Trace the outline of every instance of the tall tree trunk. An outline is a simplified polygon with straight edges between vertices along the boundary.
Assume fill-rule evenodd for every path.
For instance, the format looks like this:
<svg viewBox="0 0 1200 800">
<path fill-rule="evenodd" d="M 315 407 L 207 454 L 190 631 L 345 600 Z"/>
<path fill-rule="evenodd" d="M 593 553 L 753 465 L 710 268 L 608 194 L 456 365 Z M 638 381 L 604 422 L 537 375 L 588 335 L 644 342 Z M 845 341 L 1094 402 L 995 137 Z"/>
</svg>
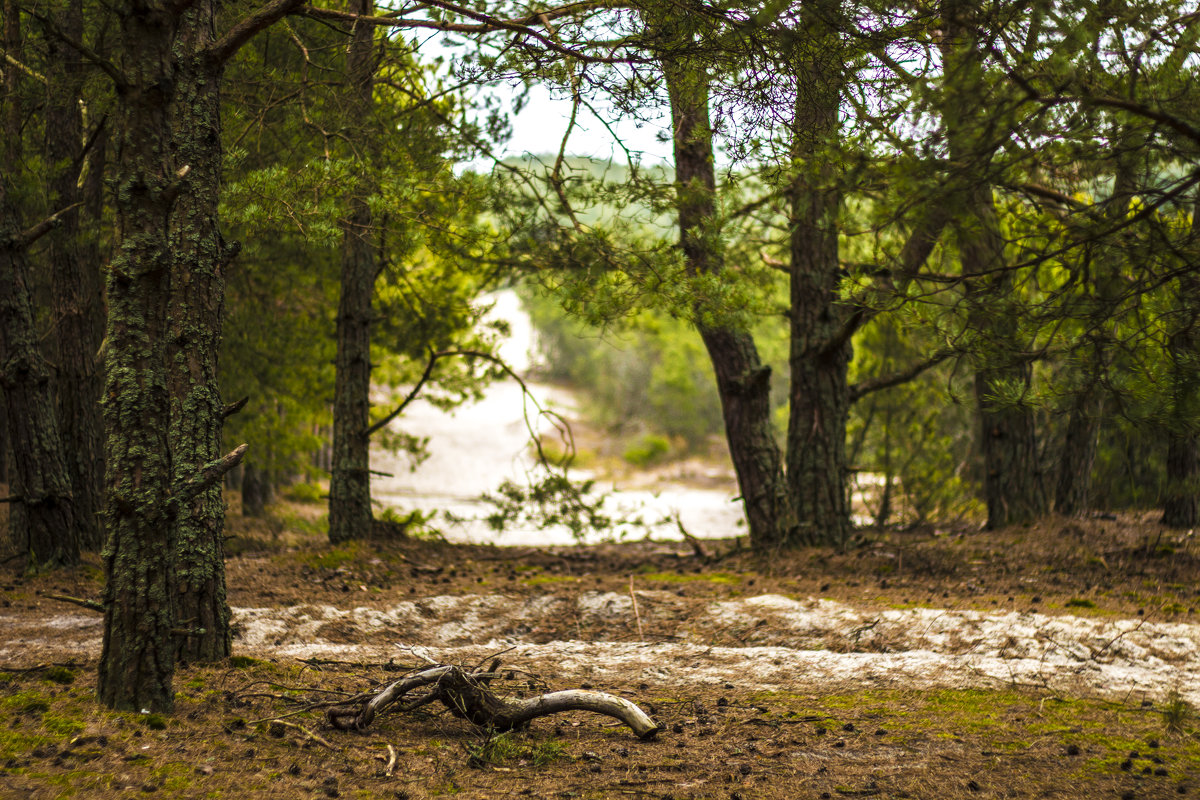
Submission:
<svg viewBox="0 0 1200 800">
<path fill-rule="evenodd" d="M 953 199 L 960 209 L 956 227 L 963 276 L 967 279 L 970 325 L 979 334 L 981 351 L 975 377 L 975 394 L 983 460 L 988 529 L 1033 520 L 1044 511 L 1044 496 L 1036 443 L 1036 428 L 1032 408 L 1022 400 L 1003 399 L 1014 385 L 1026 393 L 1032 381 L 1031 364 L 1018 358 L 1016 307 L 1003 308 L 1013 295 L 1013 280 L 1005 265 L 1005 242 L 1000 230 L 989 173 L 993 150 L 997 145 L 987 114 L 988 83 L 984 76 L 977 15 L 984 12 L 967 0 L 945 0 L 943 7 L 945 26 L 941 47 L 944 65 L 943 109 L 952 165 L 965 173 L 958 179 L 965 187 Z"/>
<path fill-rule="evenodd" d="M 1195 432 L 1184 430 L 1168 432 L 1168 449 L 1166 463 L 1167 484 L 1162 520 L 1163 524 L 1178 528 L 1192 528 L 1200 524 L 1200 442 Z"/>
<path fill-rule="evenodd" d="M 96 355 L 103 339 L 104 319 L 100 259 L 94 235 L 85 234 L 81 220 L 85 210 L 74 209 L 47 235 L 56 368 L 54 374 L 60 424 L 75 503 L 79 545 L 86 550 L 99 551 L 104 543 L 100 515 L 103 503 L 104 456 L 103 451 L 103 423 L 100 407 L 101 380 Z M 86 72 L 82 56 L 56 35 L 45 36 L 48 63 L 55 65 L 55 77 L 47 86 L 45 110 L 45 148 L 49 169 L 50 204 L 53 209 L 67 208 L 83 200 L 79 183 L 83 162 L 84 121 L 80 105 Z M 83 0 L 66 0 L 57 13 L 57 28 L 76 42 L 84 41 Z"/>
<path fill-rule="evenodd" d="M 1063 439 L 1055 496 L 1054 509 L 1057 513 L 1070 516 L 1083 513 L 1088 510 L 1092 472 L 1098 448 L 1098 441 L 1103 403 L 1103 398 L 1097 388 L 1083 388 L 1075 396 L 1069 414 L 1067 427 Z"/>
<path fill-rule="evenodd" d="M 266 505 L 271 502 L 273 495 L 273 490 L 267 471 L 248 463 L 245 467 L 242 476 L 241 492 L 243 516 L 256 517 L 264 517 Z"/>
<path fill-rule="evenodd" d="M 711 322 L 709 314 L 701 308 L 696 309 L 696 325 L 709 354 L 715 372 L 729 448 L 746 513 L 752 547 L 759 553 L 797 544 L 795 512 L 786 485 L 781 456 L 772 425 L 770 399 L 770 368 L 761 362 L 753 337 L 745 330 Z M 692 274 L 719 274 L 723 268 L 723 254 L 716 230 L 715 179 L 707 74 L 701 65 L 689 64 L 687 58 L 666 54 L 660 59 L 671 103 L 680 241 L 688 271 Z"/>
<path fill-rule="evenodd" d="M 104 416 L 107 436 L 105 585 L 105 627 L 96 694 L 104 705 L 125 710 L 171 711 L 173 704 L 172 681 L 176 649 L 172 631 L 175 626 L 175 528 L 169 510 L 172 471 L 168 445 L 170 404 L 166 370 L 167 314 L 171 265 L 169 219 L 174 192 L 178 191 L 169 151 L 170 133 L 168 112 L 176 76 L 171 51 L 178 20 L 166 3 L 144 0 L 136 5 L 118 5 L 120 68 L 122 75 L 114 137 L 117 149 L 115 188 L 118 245 L 109 272 Z"/>
<path fill-rule="evenodd" d="M 367 156 L 361 157 L 359 183 L 350 200 L 348 216 L 344 223 L 339 306 L 337 319 L 332 471 L 329 504 L 329 537 L 332 542 L 368 537 L 372 526 L 369 456 L 370 356 L 372 305 L 377 266 L 373 221 L 368 201 L 374 187 L 369 173 L 378 166 Z M 375 66 L 372 25 L 355 25 L 348 49 L 346 67 L 348 101 L 345 118 L 362 123 L 371 116 Z M 352 0 L 350 12 L 369 16 L 373 9 L 372 0 Z"/>
<path fill-rule="evenodd" d="M 222 160 L 220 98 L 223 64 L 209 57 L 206 50 L 214 41 L 216 0 L 198 0 L 181 16 L 179 33 L 174 46 L 178 67 L 170 120 L 175 163 L 188 167 L 185 186 L 173 208 L 171 233 L 172 273 L 169 314 L 168 384 L 171 407 L 169 436 L 174 486 L 183 486 L 220 455 L 223 413 L 217 369 L 223 319 L 224 270 L 239 248 L 226 243 L 220 234 L 218 206 Z M 180 638 L 178 656 L 183 661 L 215 661 L 229 656 L 231 639 L 224 569 L 224 503 L 219 482 L 176 511 L 177 624 L 191 633 Z"/>
<path fill-rule="evenodd" d="M 792 128 L 793 168 L 796 172 L 789 187 L 790 215 L 790 385 L 787 442 L 787 476 L 797 514 L 801 539 L 808 544 L 844 544 L 851 528 L 847 488 L 846 427 L 850 404 L 848 370 L 852 354 L 848 307 L 839 300 L 839 260 L 838 237 L 841 196 L 831 148 L 836 139 L 843 67 L 836 32 L 830 25 L 837 3 L 822 2 L 806 7 L 795 42 L 797 90 Z"/>
<path fill-rule="evenodd" d="M 10 496 L 20 499 L 11 503 L 9 521 L 11 540 L 25 545 L 30 570 L 79 563 L 76 513 L 64 449 L 62 444 L 48 366 L 40 348 L 34 316 L 26 251 L 34 236 L 26 233 L 20 209 L 27 206 L 25 174 L 21 160 L 22 113 L 19 95 L 20 70 L 4 69 L 4 83 L 0 90 L 0 111 L 4 136 L 0 164 L 0 383 L 6 402 L 8 443 L 14 456 Z M 21 52 L 20 14 L 12 0 L 4 3 L 4 53 L 19 60 Z"/>
<path fill-rule="evenodd" d="M 1200 437 L 1197 432 L 1200 421 L 1200 273 L 1193 262 L 1192 270 L 1184 274 L 1179 281 L 1176 303 L 1180 320 L 1167 346 L 1171 362 L 1172 398 L 1169 428 L 1166 433 L 1168 442 L 1163 524 L 1179 528 L 1191 528 L 1200 525 Z M 1200 199 L 1194 204 L 1191 230 L 1193 254 L 1200 250 Z"/>
</svg>

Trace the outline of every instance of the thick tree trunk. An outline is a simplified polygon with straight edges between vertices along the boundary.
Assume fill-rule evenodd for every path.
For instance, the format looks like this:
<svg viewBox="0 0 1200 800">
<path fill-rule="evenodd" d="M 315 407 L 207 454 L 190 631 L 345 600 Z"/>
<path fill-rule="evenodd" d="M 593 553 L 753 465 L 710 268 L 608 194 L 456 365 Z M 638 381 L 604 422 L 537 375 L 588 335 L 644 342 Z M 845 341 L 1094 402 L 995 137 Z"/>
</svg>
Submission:
<svg viewBox="0 0 1200 800">
<path fill-rule="evenodd" d="M 6 401 L 8 445 L 14 456 L 10 495 L 21 499 L 9 505 L 10 539 L 25 546 L 30 571 L 78 563 L 79 555 L 75 509 L 67 463 L 61 439 L 49 369 L 40 347 L 35 322 L 26 249 L 30 241 L 22 232 L 26 227 L 20 210 L 31 200 L 23 196 L 25 175 L 21 157 L 22 122 L 19 95 L 20 71 L 6 68 L 0 97 L 3 137 L 0 165 L 0 385 Z M 20 16 L 13 2 L 4 3 L 4 51 L 15 59 L 21 55 Z"/>
<path fill-rule="evenodd" d="M 24 545 L 29 571 L 79 563 L 79 544 L 76 534 L 76 512 L 51 389 L 50 372 L 39 346 L 28 282 L 28 264 L 21 245 L 13 241 L 17 237 L 16 212 L 8 200 L 9 172 L 0 176 L 0 254 L 0 384 L 6 400 L 8 443 L 15 455 L 9 493 L 20 500 L 9 505 L 10 540 Z"/>
<path fill-rule="evenodd" d="M 170 120 L 175 163 L 189 168 L 184 188 L 174 206 L 171 231 L 172 272 L 169 317 L 168 383 L 171 405 L 169 444 L 172 453 L 173 485 L 178 488 L 196 476 L 204 465 L 220 457 L 223 410 L 217 372 L 223 317 L 224 269 L 237 250 L 220 236 L 218 206 L 222 159 L 220 105 L 221 64 L 203 55 L 214 39 L 215 0 L 197 0 L 181 17 L 179 34 L 174 44 L 178 67 Z M 231 639 L 224 569 L 224 504 L 220 483 L 197 495 L 186 507 L 177 509 L 175 536 L 178 626 L 193 633 L 179 639 L 178 657 L 184 661 L 215 661 L 229 656 Z"/>
<path fill-rule="evenodd" d="M 372 523 L 369 457 L 369 399 L 371 370 L 370 355 L 372 304 L 377 265 L 373 218 L 367 201 L 374 188 L 368 173 L 377 166 L 364 160 L 359 166 L 361 177 L 349 204 L 349 213 L 344 225 L 339 306 L 337 319 L 333 440 L 333 456 L 329 509 L 329 539 L 334 542 L 370 536 Z M 359 24 L 354 30 L 348 50 L 346 70 L 348 88 L 347 119 L 365 121 L 371 113 L 374 76 L 373 27 Z M 372 0 L 352 0 L 351 12 L 370 16 L 373 8 Z"/>
<path fill-rule="evenodd" d="M 104 454 L 103 423 L 100 408 L 101 379 L 96 356 L 103 338 L 104 318 L 100 258 L 94 235 L 84 232 L 82 221 L 85 209 L 74 209 L 47 235 L 55 362 L 54 378 L 61 429 L 74 498 L 79 545 L 86 550 L 99 551 L 104 544 L 100 516 L 103 503 Z M 57 66 L 55 77 L 47 87 L 45 110 L 45 150 L 49 169 L 50 206 L 54 209 L 68 208 L 84 199 L 79 183 L 83 162 L 84 125 L 80 104 L 86 69 L 82 56 L 55 35 L 45 36 L 48 62 Z M 66 0 L 56 17 L 59 29 L 75 41 L 84 41 L 82 0 Z"/>
<path fill-rule="evenodd" d="M 830 10 L 814 5 L 810 17 L 803 20 L 797 43 L 797 95 L 792 126 L 795 177 L 790 188 L 790 385 L 787 442 L 787 478 L 795 506 L 801 539 L 808 544 L 844 544 L 851 528 L 847 489 L 846 426 L 850 404 L 847 370 L 853 353 L 848 326 L 849 310 L 839 299 L 838 223 L 842 199 L 830 147 L 837 135 L 842 65 L 838 53 L 836 35 L 829 26 Z"/>
<path fill-rule="evenodd" d="M 1170 423 L 1166 436 L 1168 442 L 1163 524 L 1179 528 L 1191 528 L 1200 524 L 1200 443 L 1197 434 L 1197 421 L 1200 416 L 1200 325 L 1200 275 L 1186 274 L 1179 282 L 1177 303 L 1180 321 L 1168 344 L 1172 365 L 1172 397 Z M 1200 234 L 1200 202 L 1193 214 L 1192 235 Z"/>
<path fill-rule="evenodd" d="M 170 134 L 168 111 L 175 74 L 171 50 L 176 24 L 175 14 L 163 3 L 146 2 L 137 8 L 118 6 L 120 67 L 126 83 L 117 94 L 115 189 L 118 243 L 109 274 L 104 414 L 107 436 L 107 460 L 105 628 L 96 692 L 103 705 L 126 710 L 170 711 L 173 706 L 172 681 L 176 649 L 172 633 L 175 623 L 175 528 L 169 513 L 172 474 L 168 444 L 170 404 L 166 370 L 167 314 L 171 265 L 169 223 L 173 194 L 178 190 L 169 151 Z"/>
<path fill-rule="evenodd" d="M 1166 462 L 1167 484 L 1162 523 L 1177 528 L 1192 528 L 1200 524 L 1200 445 L 1194 433 L 1172 431 L 1168 435 L 1168 449 Z"/>
<path fill-rule="evenodd" d="M 752 336 L 747 331 L 709 322 L 709 315 L 701 308 L 696 309 L 696 324 L 713 364 L 724 417 L 726 435 L 745 509 L 752 547 L 759 553 L 796 544 L 796 518 L 784 477 L 781 454 L 774 437 L 770 401 L 770 368 L 762 364 Z M 712 132 L 709 119 L 707 76 L 702 68 L 666 55 L 661 61 L 670 96 L 673 130 L 678 213 L 681 243 L 688 271 L 693 274 L 716 274 L 724 268 L 718 232 L 712 230 L 716 219 Z"/>
</svg>

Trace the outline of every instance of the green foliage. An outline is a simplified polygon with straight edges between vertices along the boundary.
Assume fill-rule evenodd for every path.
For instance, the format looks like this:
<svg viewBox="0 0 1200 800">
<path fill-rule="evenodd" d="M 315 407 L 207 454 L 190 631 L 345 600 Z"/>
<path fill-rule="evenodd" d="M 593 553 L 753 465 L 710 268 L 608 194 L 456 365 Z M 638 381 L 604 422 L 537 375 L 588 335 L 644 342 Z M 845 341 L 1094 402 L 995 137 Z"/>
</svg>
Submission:
<svg viewBox="0 0 1200 800">
<path fill-rule="evenodd" d="M 708 357 L 696 333 L 685 321 L 647 311 L 603 330 L 567 315 L 548 295 L 526 288 L 521 295 L 538 333 L 549 379 L 565 381 L 580 389 L 590 416 L 619 433 L 633 426 L 646 428 L 661 437 L 680 437 L 694 447 L 722 430 L 721 410 Z"/>
<path fill-rule="evenodd" d="M 667 438 L 659 435 L 648 434 L 641 437 L 633 444 L 624 451 L 623 458 L 628 462 L 639 467 L 645 467 L 664 460 L 671 453 L 671 444 Z"/>
<path fill-rule="evenodd" d="M 471 174 L 456 175 L 445 155 L 461 145 L 449 127 L 459 101 L 456 92 L 444 92 L 435 73 L 401 42 L 381 39 L 375 111 L 369 120 L 347 117 L 339 90 L 313 81 L 313 70 L 340 74 L 345 46 L 340 34 L 322 25 L 298 21 L 286 32 L 272 28 L 253 40 L 231 71 L 225 118 L 230 138 L 222 210 L 234 236 L 246 243 L 229 276 L 221 390 L 226 398 L 250 397 L 249 405 L 225 425 L 228 443 L 250 443 L 248 460 L 276 485 L 321 477 L 319 453 L 330 437 L 340 256 L 346 204 L 362 185 L 372 187 L 366 200 L 375 223 L 381 269 L 376 285 L 372 339 L 373 384 L 387 394 L 377 403 L 378 417 L 390 411 L 422 377 L 432 354 L 450 351 L 492 352 L 501 331 L 481 325 L 480 293 L 494 285 L 499 273 L 477 265 L 496 247 L 487 226 L 478 222 L 488 182 Z M 439 359 L 421 386 L 423 395 L 447 408 L 477 396 L 481 386 L 498 374 L 491 362 L 472 357 Z M 423 438 L 385 429 L 378 434 L 381 445 L 409 453 L 417 465 L 423 457 Z M 297 42 L 305 42 L 306 56 L 298 60 Z M 299 102 L 277 103 L 283 93 Z"/>
</svg>

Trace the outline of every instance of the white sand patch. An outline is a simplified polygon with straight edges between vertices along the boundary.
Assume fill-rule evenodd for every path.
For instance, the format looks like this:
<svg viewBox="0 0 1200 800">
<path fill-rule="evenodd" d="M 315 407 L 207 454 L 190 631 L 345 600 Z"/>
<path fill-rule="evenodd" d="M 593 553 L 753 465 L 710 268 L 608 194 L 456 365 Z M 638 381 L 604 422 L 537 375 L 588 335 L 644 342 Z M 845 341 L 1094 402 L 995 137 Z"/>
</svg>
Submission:
<svg viewBox="0 0 1200 800">
<path fill-rule="evenodd" d="M 831 685 L 976 686 L 1023 685 L 1058 691 L 1159 698 L 1176 688 L 1192 703 L 1200 704 L 1200 625 L 1129 619 L 1102 619 L 1029 613 L 939 609 L 867 610 L 827 600 L 797 600 L 773 594 L 696 606 L 667 592 L 637 592 L 639 612 L 644 621 L 676 620 L 678 625 L 671 642 L 580 641 L 568 636 L 536 645 L 524 637 L 555 621 L 561 635 L 568 621 L 599 627 L 630 620 L 634 607 L 628 593 L 586 592 L 574 598 L 552 595 L 522 598 L 499 595 L 438 596 L 381 610 L 305 606 L 292 609 L 238 609 L 235 615 L 242 650 L 297 658 L 404 659 L 414 647 L 433 659 L 472 661 L 506 649 L 508 663 L 531 662 L 546 674 L 566 679 L 624 683 L 649 681 L 684 685 L 732 682 L 742 687 L 817 691 Z M 358 629 L 362 638 L 354 644 L 329 641 L 318 634 L 321 625 L 335 622 Z M 733 632 L 747 643 L 745 647 L 709 646 L 703 642 Z"/>
<path fill-rule="evenodd" d="M 797 599 L 773 595 L 706 603 L 658 591 L 638 591 L 638 613 L 647 633 L 638 642 L 629 593 L 590 592 L 522 597 L 493 594 L 432 596 L 380 608 L 339 608 L 329 605 L 234 609 L 235 651 L 257 657 L 417 663 L 415 652 L 438 661 L 471 663 L 503 651 L 506 664 L 533 669 L 560 685 L 590 682 L 612 686 L 652 683 L 684 686 L 731 683 L 743 688 L 815 692 L 881 686 L 914 688 L 1017 685 L 1041 687 L 1048 691 L 1160 700 L 1173 689 L 1200 706 L 1200 625 L 1097 617 L 1053 616 L 1027 612 L 916 608 L 879 610 L 819 599 Z M 0 656 L 6 661 L 33 658 L 44 661 L 86 653 L 97 657 L 101 644 L 99 615 L 60 614 L 40 618 L 0 616 Z"/>
</svg>

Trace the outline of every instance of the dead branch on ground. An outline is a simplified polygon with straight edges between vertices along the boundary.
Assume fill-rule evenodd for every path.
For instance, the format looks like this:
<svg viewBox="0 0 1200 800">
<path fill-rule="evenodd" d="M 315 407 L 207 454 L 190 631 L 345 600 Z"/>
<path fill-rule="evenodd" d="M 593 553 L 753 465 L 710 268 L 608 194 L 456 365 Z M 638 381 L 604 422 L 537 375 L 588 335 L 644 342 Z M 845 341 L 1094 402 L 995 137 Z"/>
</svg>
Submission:
<svg viewBox="0 0 1200 800">
<path fill-rule="evenodd" d="M 393 705 L 404 712 L 439 701 L 454 715 L 485 729 L 504 731 L 522 727 L 537 718 L 567 711 L 587 711 L 610 716 L 626 724 L 642 740 L 652 740 L 662 728 L 634 703 L 607 693 L 588 690 L 557 691 L 525 698 L 500 697 L 488 685 L 498 675 L 499 662 L 496 658 L 487 670 L 469 672 L 458 666 L 440 665 L 425 669 L 395 681 L 361 703 L 346 704 L 328 709 L 326 715 L 331 725 L 342 730 L 365 730 L 380 712 Z M 426 690 L 414 697 L 408 696 L 420 688 Z"/>
</svg>

